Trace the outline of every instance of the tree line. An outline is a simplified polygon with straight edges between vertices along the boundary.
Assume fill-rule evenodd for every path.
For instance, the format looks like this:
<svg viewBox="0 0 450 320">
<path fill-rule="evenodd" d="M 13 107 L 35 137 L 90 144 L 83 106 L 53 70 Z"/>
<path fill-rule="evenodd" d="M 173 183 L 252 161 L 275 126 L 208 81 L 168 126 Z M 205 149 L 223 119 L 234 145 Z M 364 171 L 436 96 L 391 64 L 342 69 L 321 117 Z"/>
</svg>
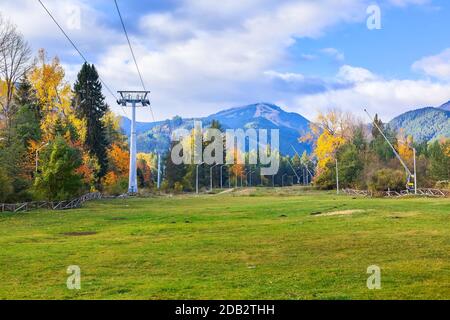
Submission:
<svg viewBox="0 0 450 320">
<path fill-rule="evenodd" d="M 375 193 L 388 190 L 401 191 L 414 186 L 407 184 L 408 174 L 396 156 L 387 139 L 412 173 L 414 169 L 414 148 L 416 152 L 416 169 L 418 186 L 425 188 L 435 187 L 440 188 L 450 188 L 450 139 L 445 137 L 429 142 L 417 142 L 401 130 L 395 131 L 387 125 L 376 115 L 373 124 L 369 125 L 347 113 L 335 109 L 324 113 L 320 113 L 315 121 L 310 124 L 310 133 L 298 139 L 302 142 L 309 142 L 314 146 L 311 154 L 304 153 L 291 156 L 277 154 L 280 164 L 279 172 L 272 176 L 260 176 L 261 165 L 236 164 L 223 166 L 186 164 L 177 165 L 173 164 L 170 150 L 165 159 L 163 189 L 181 192 L 196 190 L 197 185 L 206 190 L 219 187 L 262 186 L 286 186 L 294 184 L 311 184 L 317 188 L 327 190 L 336 188 L 338 175 L 340 188 L 351 188 L 371 191 Z M 209 127 L 221 129 L 220 123 L 214 120 Z M 202 143 L 204 151 L 212 141 L 207 141 Z M 245 153 L 244 157 L 248 160 L 249 154 Z M 194 131 L 188 141 L 193 139 Z M 225 146 L 225 135 L 222 142 Z M 225 163 L 225 153 L 222 159 Z"/>
</svg>

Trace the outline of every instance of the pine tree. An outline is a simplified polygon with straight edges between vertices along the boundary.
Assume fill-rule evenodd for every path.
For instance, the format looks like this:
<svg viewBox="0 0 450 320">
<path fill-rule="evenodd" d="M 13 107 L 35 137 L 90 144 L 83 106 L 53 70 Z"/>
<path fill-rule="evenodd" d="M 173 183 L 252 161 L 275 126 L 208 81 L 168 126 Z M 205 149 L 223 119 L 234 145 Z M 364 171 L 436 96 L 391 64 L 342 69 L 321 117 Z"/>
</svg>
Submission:
<svg viewBox="0 0 450 320">
<path fill-rule="evenodd" d="M 169 189 L 173 189 L 175 185 L 175 183 L 180 182 L 178 183 L 183 183 L 183 178 L 186 174 L 186 168 L 185 164 L 181 164 L 177 165 L 172 162 L 171 156 L 171 152 L 170 152 L 166 155 L 165 162 L 165 184 Z M 176 143 L 177 142 L 173 142 L 170 150 L 173 150 L 172 149 Z"/>
<path fill-rule="evenodd" d="M 372 136 L 375 140 L 376 139 L 380 136 L 381 136 L 379 129 L 384 130 L 384 125 L 380 118 L 379 120 L 378 114 L 376 114 L 375 117 L 374 122 L 372 126 Z"/>
<path fill-rule="evenodd" d="M 15 93 L 15 101 L 19 106 L 27 106 L 30 110 L 34 112 L 36 117 L 40 120 L 42 116 L 38 100 L 34 89 L 27 76 L 24 75 L 19 84 L 17 89 Z"/>
<path fill-rule="evenodd" d="M 74 86 L 74 90 L 75 96 L 73 102 L 74 106 L 77 110 L 79 117 L 86 121 L 87 131 L 84 143 L 85 148 L 93 155 L 97 157 L 100 167 L 98 174 L 99 179 L 105 176 L 108 168 L 107 151 L 107 143 L 106 130 L 102 120 L 109 108 L 105 103 L 105 98 L 102 94 L 102 85 L 99 79 L 99 76 L 94 65 L 84 63 L 78 75 L 77 80 Z"/>
<path fill-rule="evenodd" d="M 30 140 L 37 141 L 41 139 L 41 131 L 40 124 L 41 116 L 39 104 L 34 90 L 33 89 L 31 84 L 26 76 L 24 76 L 21 81 L 15 94 L 15 102 L 18 106 L 17 114 L 13 117 L 13 124 L 14 134 L 19 142 L 20 140 L 24 145 L 28 144 Z"/>
</svg>

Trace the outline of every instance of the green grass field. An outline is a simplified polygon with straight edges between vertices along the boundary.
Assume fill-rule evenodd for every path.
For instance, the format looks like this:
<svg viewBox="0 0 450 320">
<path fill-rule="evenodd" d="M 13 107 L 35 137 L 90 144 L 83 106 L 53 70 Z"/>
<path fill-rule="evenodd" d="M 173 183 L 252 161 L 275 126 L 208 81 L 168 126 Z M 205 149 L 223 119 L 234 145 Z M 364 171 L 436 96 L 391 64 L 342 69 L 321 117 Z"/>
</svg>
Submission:
<svg viewBox="0 0 450 320">
<path fill-rule="evenodd" d="M 5 299 L 450 299 L 450 199 L 374 199 L 356 198 L 296 189 L 249 189 L 220 195 L 160 197 L 96 201 L 86 204 L 84 208 L 70 211 L 37 211 L 26 213 L 0 215 L 0 298 Z M 66 289 L 67 269 L 68 265 L 78 265 L 81 269 L 81 290 Z M 381 266 L 381 290 L 367 290 L 367 267 L 371 265 Z"/>
</svg>

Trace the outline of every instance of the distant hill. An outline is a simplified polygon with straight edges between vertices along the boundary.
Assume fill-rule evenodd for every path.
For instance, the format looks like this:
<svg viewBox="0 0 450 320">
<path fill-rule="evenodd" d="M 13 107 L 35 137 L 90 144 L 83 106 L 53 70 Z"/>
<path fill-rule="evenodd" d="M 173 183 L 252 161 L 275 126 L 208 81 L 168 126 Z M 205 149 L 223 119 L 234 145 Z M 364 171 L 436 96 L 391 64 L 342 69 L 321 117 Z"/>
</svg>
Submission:
<svg viewBox="0 0 450 320">
<path fill-rule="evenodd" d="M 150 122 L 152 123 L 146 122 L 136 122 L 136 128 L 138 133 L 141 133 L 150 130 L 155 127 L 161 124 L 163 122 Z M 131 120 L 125 117 L 121 117 L 120 120 L 120 125 L 124 133 L 128 136 L 130 135 L 131 131 Z"/>
<path fill-rule="evenodd" d="M 291 145 L 295 147 L 298 152 L 311 151 L 311 144 L 303 143 L 298 142 L 298 138 L 309 131 L 309 120 L 296 113 L 290 113 L 283 110 L 279 107 L 275 105 L 267 103 L 259 103 L 225 110 L 197 120 L 202 121 L 204 128 L 208 127 L 213 120 L 217 120 L 222 126 L 224 130 L 229 129 L 236 129 L 240 128 L 245 129 L 251 128 L 260 129 L 280 129 L 280 152 L 285 155 L 294 155 Z M 170 145 L 170 135 L 172 131 L 179 128 L 192 129 L 194 121 L 194 119 L 183 119 L 179 117 L 175 117 L 169 120 L 152 123 L 137 123 L 137 130 L 138 134 L 137 145 L 138 152 L 151 152 L 155 150 L 167 150 Z M 131 120 L 122 117 L 121 126 L 126 134 L 130 133 Z"/>
<path fill-rule="evenodd" d="M 393 128 L 397 130 L 401 128 L 405 131 L 406 134 L 413 136 L 415 141 L 421 142 L 426 141 L 431 141 L 443 137 L 450 137 L 450 102 L 438 108 L 430 107 L 423 108 L 407 112 L 393 119 L 389 124 Z"/>
</svg>

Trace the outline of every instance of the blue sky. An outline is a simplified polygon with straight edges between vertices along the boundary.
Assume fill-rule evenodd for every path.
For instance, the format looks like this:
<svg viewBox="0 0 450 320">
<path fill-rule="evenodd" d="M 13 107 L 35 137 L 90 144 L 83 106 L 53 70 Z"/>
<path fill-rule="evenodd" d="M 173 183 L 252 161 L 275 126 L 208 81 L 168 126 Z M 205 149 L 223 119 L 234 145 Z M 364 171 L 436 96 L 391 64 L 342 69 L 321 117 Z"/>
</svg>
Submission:
<svg viewBox="0 0 450 320">
<path fill-rule="evenodd" d="M 411 108 L 426 106 L 437 106 L 450 100 L 450 46 L 448 32 L 450 21 L 450 4 L 444 0 L 255 0 L 218 2 L 210 0 L 118 0 L 147 85 L 152 91 L 151 99 L 156 119 L 161 120 L 178 115 L 189 117 L 209 115 L 225 108 L 263 101 L 275 103 L 287 110 L 297 112 L 311 119 L 320 111 L 336 107 L 360 116 L 363 105 L 387 120 Z M 113 90 L 139 89 L 139 81 L 112 0 L 43 0 L 91 62 L 95 63 L 104 79 Z M 82 62 L 40 6 L 37 0 L 18 0 L 14 2 L 1 0 L 0 11 L 16 23 L 35 51 L 44 47 L 50 57 L 57 55 L 64 65 L 68 82 L 73 82 Z M 367 29 L 367 6 L 377 4 L 381 11 L 381 30 Z M 149 110 L 141 110 L 137 117 L 142 121 L 152 121 Z M 123 112 L 105 92 L 111 105 L 119 115 Z"/>
</svg>

